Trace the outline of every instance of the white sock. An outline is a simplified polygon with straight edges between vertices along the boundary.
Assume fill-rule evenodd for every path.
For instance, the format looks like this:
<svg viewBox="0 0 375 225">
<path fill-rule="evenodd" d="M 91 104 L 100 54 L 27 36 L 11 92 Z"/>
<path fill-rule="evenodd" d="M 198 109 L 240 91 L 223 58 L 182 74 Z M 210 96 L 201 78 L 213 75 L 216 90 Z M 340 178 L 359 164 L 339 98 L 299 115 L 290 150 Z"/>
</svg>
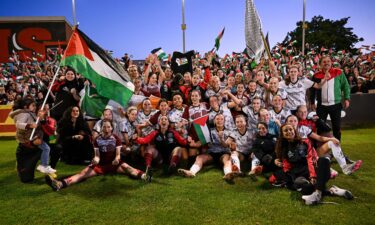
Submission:
<svg viewBox="0 0 375 225">
<path fill-rule="evenodd" d="M 190 173 L 191 171 L 193 175 L 197 175 L 195 174 L 198 173 L 200 170 L 201 169 L 199 165 L 195 164 L 190 168 Z"/>
<path fill-rule="evenodd" d="M 260 165 L 260 162 L 258 158 L 254 156 L 253 157 L 251 163 L 251 170 L 255 169 L 256 166 Z"/>
<path fill-rule="evenodd" d="M 239 170 L 240 172 L 241 170 L 240 165 L 240 161 L 238 155 L 239 154 L 231 154 L 231 159 L 233 164 L 236 165 Z"/>
<path fill-rule="evenodd" d="M 335 144 L 331 141 L 329 141 L 328 144 L 329 147 L 332 151 L 334 157 L 338 163 L 341 168 L 343 169 L 346 165 L 346 161 L 343 153 L 340 146 L 339 146 Z"/>
<path fill-rule="evenodd" d="M 224 175 L 225 175 L 232 172 L 231 166 L 224 166 L 223 171 L 224 171 Z"/>
</svg>

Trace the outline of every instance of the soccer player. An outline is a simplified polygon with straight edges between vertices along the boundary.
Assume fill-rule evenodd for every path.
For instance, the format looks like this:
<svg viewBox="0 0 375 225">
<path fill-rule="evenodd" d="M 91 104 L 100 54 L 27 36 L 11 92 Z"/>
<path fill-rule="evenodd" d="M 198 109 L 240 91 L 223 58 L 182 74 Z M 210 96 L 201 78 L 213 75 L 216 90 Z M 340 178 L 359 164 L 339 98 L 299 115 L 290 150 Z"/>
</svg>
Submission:
<svg viewBox="0 0 375 225">
<path fill-rule="evenodd" d="M 99 136 L 95 139 L 94 144 L 95 157 L 93 159 L 91 164 L 84 169 L 79 173 L 64 179 L 58 180 L 53 178 L 49 176 L 46 176 L 46 181 L 48 185 L 52 187 L 53 190 L 58 191 L 69 186 L 94 176 L 107 174 L 112 173 L 128 174 L 133 177 L 138 178 L 150 182 L 151 180 L 151 175 L 134 168 L 120 160 L 120 153 L 122 145 L 120 140 L 117 136 L 112 133 L 113 127 L 111 121 L 107 120 L 103 120 L 102 125 L 102 131 Z"/>
</svg>

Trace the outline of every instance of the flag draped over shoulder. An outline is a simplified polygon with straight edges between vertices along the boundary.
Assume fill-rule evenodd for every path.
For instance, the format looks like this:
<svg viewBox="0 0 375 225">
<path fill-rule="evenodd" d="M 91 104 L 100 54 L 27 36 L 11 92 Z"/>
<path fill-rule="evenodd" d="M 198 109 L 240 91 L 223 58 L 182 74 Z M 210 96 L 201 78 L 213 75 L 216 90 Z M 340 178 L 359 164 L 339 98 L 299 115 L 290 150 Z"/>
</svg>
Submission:
<svg viewBox="0 0 375 225">
<path fill-rule="evenodd" d="M 198 119 L 194 119 L 192 123 L 196 132 L 197 135 L 202 145 L 206 144 L 210 142 L 210 133 L 207 125 L 208 115 L 197 118 Z"/>
<path fill-rule="evenodd" d="M 134 86 L 124 69 L 100 47 L 77 28 L 75 28 L 64 53 L 60 66 L 68 66 L 74 69 L 76 72 L 81 74 L 95 84 L 97 92 L 99 95 L 112 100 L 118 103 L 123 107 L 127 105 L 134 91 Z"/>
<path fill-rule="evenodd" d="M 261 57 L 265 49 L 265 47 L 262 39 L 261 32 L 262 25 L 254 4 L 253 0 L 246 0 L 246 4 L 245 25 L 245 35 L 247 52 L 249 56 L 255 57 L 256 64 L 257 63 L 259 63 Z"/>
<path fill-rule="evenodd" d="M 215 45 L 213 46 L 217 49 L 215 50 L 219 50 L 220 44 L 220 42 L 224 34 L 225 28 L 225 26 L 223 29 L 218 35 L 215 40 Z"/>
</svg>

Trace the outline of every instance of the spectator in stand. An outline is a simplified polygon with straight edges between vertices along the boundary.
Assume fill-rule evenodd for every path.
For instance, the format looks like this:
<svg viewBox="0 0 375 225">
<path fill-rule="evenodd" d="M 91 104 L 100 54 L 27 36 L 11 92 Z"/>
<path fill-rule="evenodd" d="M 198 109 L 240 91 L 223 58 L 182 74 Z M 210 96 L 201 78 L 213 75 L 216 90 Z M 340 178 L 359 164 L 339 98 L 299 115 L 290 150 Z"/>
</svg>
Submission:
<svg viewBox="0 0 375 225">
<path fill-rule="evenodd" d="M 357 84 L 353 87 L 351 89 L 351 93 L 353 94 L 357 94 L 368 93 L 368 88 L 367 83 L 364 78 L 360 77 L 357 80 Z"/>
</svg>

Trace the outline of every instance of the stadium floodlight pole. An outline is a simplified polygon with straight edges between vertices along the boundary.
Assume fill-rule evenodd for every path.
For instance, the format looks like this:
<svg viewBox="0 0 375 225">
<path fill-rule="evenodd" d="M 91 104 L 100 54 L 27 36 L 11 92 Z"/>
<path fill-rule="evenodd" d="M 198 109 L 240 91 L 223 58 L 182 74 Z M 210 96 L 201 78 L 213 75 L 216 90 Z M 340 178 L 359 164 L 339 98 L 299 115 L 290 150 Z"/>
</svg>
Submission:
<svg viewBox="0 0 375 225">
<path fill-rule="evenodd" d="M 302 31 L 302 56 L 306 55 L 305 54 L 305 28 L 306 30 L 305 18 L 306 4 L 306 0 L 303 0 L 303 16 Z"/>
<path fill-rule="evenodd" d="M 72 25 L 76 26 L 77 24 L 76 15 L 76 11 L 75 0 L 72 0 L 72 4 L 73 16 L 73 22 L 74 24 Z"/>
<path fill-rule="evenodd" d="M 181 26 L 183 37 L 183 53 L 185 53 L 185 32 L 186 28 L 185 19 L 185 0 L 182 0 L 182 22 Z"/>
</svg>

